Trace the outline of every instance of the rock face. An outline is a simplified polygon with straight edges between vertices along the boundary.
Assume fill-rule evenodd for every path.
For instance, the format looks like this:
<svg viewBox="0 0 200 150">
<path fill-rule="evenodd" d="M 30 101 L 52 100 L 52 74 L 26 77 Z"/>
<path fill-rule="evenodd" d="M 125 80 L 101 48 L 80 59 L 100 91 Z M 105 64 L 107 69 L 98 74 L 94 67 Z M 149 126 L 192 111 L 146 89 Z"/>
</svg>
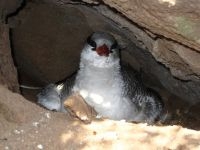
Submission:
<svg viewBox="0 0 200 150">
<path fill-rule="evenodd" d="M 170 69 L 171 72 L 174 76 L 186 81 L 191 80 L 195 80 L 195 79 L 199 80 L 200 70 L 200 53 L 198 53 L 198 52 L 183 46 L 177 43 L 163 39 L 159 39 L 155 41 L 153 45 L 153 50 L 152 48 L 151 52 L 156 59 Z"/>
<path fill-rule="evenodd" d="M 0 0 L 0 15 L 1 13 L 0 20 L 2 22 L 6 22 L 6 20 L 7 16 L 15 12 L 21 5 L 23 1 L 24 0 Z"/>
<path fill-rule="evenodd" d="M 20 75 L 25 84 L 28 84 L 26 78 L 33 79 L 34 81 L 43 85 L 47 84 L 50 82 L 55 82 L 64 79 L 68 75 L 72 74 L 78 66 L 79 58 L 80 51 L 87 36 L 89 34 L 92 32 L 88 26 L 84 16 L 75 8 L 64 9 L 53 5 L 47 4 L 41 4 L 37 5 L 33 3 L 28 4 L 22 12 L 20 12 L 19 16 L 16 20 L 16 22 L 20 22 L 16 28 L 12 30 L 12 36 L 14 51 L 15 58 L 18 65 Z"/>
<path fill-rule="evenodd" d="M 19 92 L 19 88 L 17 76 L 17 71 L 14 64 L 12 57 L 11 51 L 11 47 L 9 26 L 6 24 L 5 24 L 7 16 L 16 11 L 19 7 L 22 2 L 22 0 L 7 0 L 9 1 L 0 0 L 0 84 L 1 84 L 7 87 L 11 90 L 15 92 Z"/>
<path fill-rule="evenodd" d="M 19 88 L 17 76 L 17 71 L 14 65 L 13 60 L 11 54 L 10 42 L 9 35 L 9 30 L 8 26 L 4 24 L 0 24 L 0 59 L 0 84 L 7 86 L 9 89 L 15 92 L 19 92 Z"/>
<path fill-rule="evenodd" d="M 200 21 L 199 17 L 200 13 L 198 10 L 200 9 L 200 5 L 198 0 L 189 0 L 191 1 L 183 0 L 160 0 L 156 1 L 152 0 L 137 0 L 133 1 L 129 0 L 103 0 L 105 3 L 114 8 L 135 23 L 136 23 L 148 33 L 153 40 L 152 46 L 147 47 L 156 59 L 170 69 L 171 72 L 174 76 L 183 80 L 192 80 L 199 79 L 200 75 L 200 28 L 199 30 Z"/>
</svg>

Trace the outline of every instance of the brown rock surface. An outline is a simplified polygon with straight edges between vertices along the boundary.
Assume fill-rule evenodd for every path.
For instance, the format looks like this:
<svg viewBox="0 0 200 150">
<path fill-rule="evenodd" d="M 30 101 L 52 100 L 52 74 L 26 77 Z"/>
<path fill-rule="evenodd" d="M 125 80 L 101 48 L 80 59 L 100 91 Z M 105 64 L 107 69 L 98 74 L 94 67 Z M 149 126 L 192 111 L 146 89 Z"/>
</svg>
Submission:
<svg viewBox="0 0 200 150">
<path fill-rule="evenodd" d="M 78 66 L 79 62 L 80 51 L 87 36 L 89 34 L 92 32 L 88 26 L 84 16 L 80 11 L 72 7 L 68 9 L 61 8 L 51 4 L 36 3 L 28 3 L 26 7 L 21 11 L 15 21 L 17 25 L 13 28 L 12 32 L 12 36 L 14 51 L 15 58 L 18 66 L 18 71 L 21 77 L 22 84 L 31 85 L 27 82 L 27 78 L 44 85 L 50 82 L 56 82 L 63 79 L 68 75 L 72 74 Z"/>
<path fill-rule="evenodd" d="M 199 35 L 200 31 L 198 27 L 200 23 L 199 17 L 200 13 L 198 10 L 200 9 L 199 1 L 197 0 L 155 0 L 157 1 L 151 0 L 137 0 L 133 1 L 129 0 L 102 0 L 107 4 L 117 9 L 118 10 L 130 19 L 143 27 L 144 27 L 156 34 L 161 35 L 179 42 L 183 44 L 183 45 L 187 45 L 193 48 L 200 52 L 199 38 L 200 39 Z"/>
<path fill-rule="evenodd" d="M 200 5 L 198 0 L 159 0 L 134 0 L 136 1 L 126 0 L 123 1 L 119 0 L 114 1 L 112 0 L 102 0 L 107 4 L 120 12 L 132 21 L 140 26 L 153 40 L 150 46 L 148 41 L 143 40 L 144 43 L 157 60 L 164 64 L 165 66 L 169 68 L 172 74 L 173 75 L 183 80 L 194 80 L 199 79 L 200 75 L 200 39 L 200 32 L 199 28 L 200 22 L 200 13 L 198 10 L 200 9 Z M 163 50 L 164 49 L 168 56 L 164 55 L 161 55 Z M 157 47 L 159 44 L 159 50 Z M 168 49 L 165 47 L 167 45 Z M 149 37 L 146 37 L 147 40 Z M 173 64 L 177 62 L 177 64 Z"/>
<path fill-rule="evenodd" d="M 14 64 L 11 52 L 10 31 L 9 27 L 6 23 L 8 15 L 12 14 L 13 13 L 21 6 L 22 2 L 22 0 L 0 0 L 0 84 L 2 84 L 7 87 L 11 90 L 15 92 L 19 92 L 19 88 L 17 76 L 17 71 Z"/>
<path fill-rule="evenodd" d="M 169 41 L 165 39 L 159 39 L 154 42 L 153 48 L 151 51 L 151 52 L 156 59 L 158 61 L 162 63 L 168 67 L 173 75 L 180 78 L 181 79 L 186 80 L 195 79 L 199 79 L 200 71 L 200 53 L 197 52 L 187 48 L 177 43 Z"/>
<path fill-rule="evenodd" d="M 11 14 L 15 12 L 21 5 L 23 0 L 0 0 L 0 22 L 6 22 L 6 17 Z"/>
<path fill-rule="evenodd" d="M 19 88 L 17 76 L 17 71 L 14 65 L 11 53 L 10 42 L 9 34 L 9 30 L 8 26 L 4 24 L 0 24 L 0 59 L 0 84 L 2 84 L 6 86 L 11 90 L 17 92 L 19 92 Z"/>
</svg>

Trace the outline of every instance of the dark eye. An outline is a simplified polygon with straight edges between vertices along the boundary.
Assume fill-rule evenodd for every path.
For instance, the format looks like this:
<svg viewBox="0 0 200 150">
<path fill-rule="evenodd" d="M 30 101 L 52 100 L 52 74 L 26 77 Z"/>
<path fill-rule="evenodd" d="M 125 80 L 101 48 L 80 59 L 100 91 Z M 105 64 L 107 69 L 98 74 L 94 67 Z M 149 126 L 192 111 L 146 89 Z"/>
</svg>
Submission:
<svg viewBox="0 0 200 150">
<path fill-rule="evenodd" d="M 110 49 L 113 50 L 111 49 L 116 49 L 118 46 L 117 42 L 115 41 L 113 45 L 112 45 Z"/>
<path fill-rule="evenodd" d="M 91 37 L 88 37 L 87 42 L 89 45 L 93 47 L 92 50 L 95 50 L 96 48 L 96 42 L 91 39 Z"/>
</svg>

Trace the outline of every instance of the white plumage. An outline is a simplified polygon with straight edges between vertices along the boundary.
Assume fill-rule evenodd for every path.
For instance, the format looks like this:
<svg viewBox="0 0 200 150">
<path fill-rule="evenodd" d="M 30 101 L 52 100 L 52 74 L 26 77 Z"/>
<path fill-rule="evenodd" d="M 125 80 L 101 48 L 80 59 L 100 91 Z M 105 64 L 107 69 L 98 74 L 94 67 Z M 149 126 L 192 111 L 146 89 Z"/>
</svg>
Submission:
<svg viewBox="0 0 200 150">
<path fill-rule="evenodd" d="M 120 65 L 119 58 L 107 57 L 103 57 L 92 51 L 89 51 L 87 47 L 83 51 L 81 55 L 80 69 L 78 72 L 73 90 L 75 92 L 79 92 L 88 104 L 94 108 L 101 116 L 107 117 L 118 120 L 124 119 L 128 120 L 133 119 L 137 111 L 137 110 L 131 100 L 123 97 L 123 83 L 121 74 L 119 73 L 120 69 Z"/>
<path fill-rule="evenodd" d="M 89 105 L 93 107 L 100 116 L 107 117 L 116 120 L 141 121 L 149 122 L 153 122 L 160 114 L 162 109 L 162 105 L 158 98 L 154 94 L 147 92 L 149 91 L 132 76 L 134 75 L 127 75 L 126 70 L 123 74 L 121 67 L 119 55 L 119 50 L 116 43 L 115 39 L 111 35 L 101 32 L 97 32 L 92 35 L 88 40 L 83 49 L 81 54 L 80 67 L 76 76 L 72 79 L 67 80 L 64 84 L 64 87 L 59 90 L 57 85 L 47 86 L 38 96 L 38 102 L 48 109 L 60 111 L 64 111 L 62 101 L 65 97 L 70 95 L 71 93 L 78 92 L 85 100 Z M 68 84 L 70 80 L 71 84 Z"/>
</svg>

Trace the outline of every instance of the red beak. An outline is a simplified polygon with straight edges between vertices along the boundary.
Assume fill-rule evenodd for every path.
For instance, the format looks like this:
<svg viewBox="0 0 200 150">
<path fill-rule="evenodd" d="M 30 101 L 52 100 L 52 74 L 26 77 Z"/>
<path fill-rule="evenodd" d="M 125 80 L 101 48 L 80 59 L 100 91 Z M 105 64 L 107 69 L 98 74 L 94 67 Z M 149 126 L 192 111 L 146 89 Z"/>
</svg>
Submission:
<svg viewBox="0 0 200 150">
<path fill-rule="evenodd" d="M 108 57 L 109 55 L 109 49 L 104 43 L 103 45 L 97 48 L 96 51 L 96 52 L 99 54 L 97 55 L 104 56 Z"/>
</svg>

